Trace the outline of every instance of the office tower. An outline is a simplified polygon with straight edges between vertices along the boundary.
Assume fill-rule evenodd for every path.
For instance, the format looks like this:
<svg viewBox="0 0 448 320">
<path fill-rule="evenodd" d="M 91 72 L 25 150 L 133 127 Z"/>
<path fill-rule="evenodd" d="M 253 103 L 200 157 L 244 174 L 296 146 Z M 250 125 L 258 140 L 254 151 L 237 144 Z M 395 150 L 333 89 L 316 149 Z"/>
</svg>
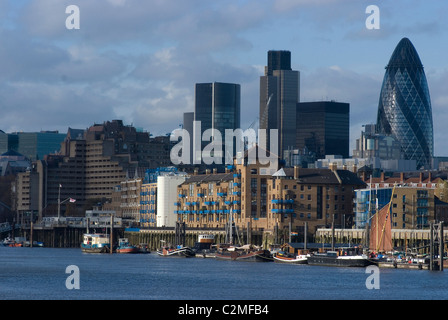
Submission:
<svg viewBox="0 0 448 320">
<path fill-rule="evenodd" d="M 322 101 L 318 102 L 306 102 L 297 104 L 297 138 L 296 142 L 299 149 L 307 148 L 311 152 L 315 153 L 317 159 L 323 158 L 327 155 L 340 155 L 344 158 L 349 158 L 349 115 L 350 107 L 348 103 L 341 103 L 333 101 Z"/>
<path fill-rule="evenodd" d="M 192 164 L 193 162 L 193 128 L 194 116 L 194 112 L 185 112 L 183 116 L 183 129 L 187 131 L 189 135 L 190 139 L 189 140 L 190 146 L 189 150 L 190 154 L 189 163 L 187 164 Z"/>
<path fill-rule="evenodd" d="M 396 139 L 389 135 L 380 134 L 376 132 L 376 125 L 370 124 L 364 126 L 365 130 L 361 132 L 361 137 L 358 139 L 356 139 L 356 149 L 353 150 L 353 158 L 378 158 L 384 160 L 398 160 L 403 158 L 401 152 L 401 145 Z"/>
<path fill-rule="evenodd" d="M 18 144 L 17 151 L 25 156 L 32 161 L 37 160 L 43 159 L 45 155 L 57 153 L 61 147 L 61 143 L 64 141 L 66 134 L 61 134 L 57 131 L 43 131 L 39 132 L 21 132 L 17 133 L 18 139 Z"/>
<path fill-rule="evenodd" d="M 18 134 L 16 133 L 13 134 L 9 133 L 9 134 L 4 132 L 0 129 L 0 154 L 2 154 L 11 150 L 13 151 L 17 151 L 18 149 Z"/>
<path fill-rule="evenodd" d="M 265 75 L 260 77 L 260 107 L 259 112 L 260 116 L 259 129 L 267 129 L 267 149 L 274 151 L 269 147 L 270 141 L 270 129 L 278 129 L 278 148 L 279 156 L 283 158 L 283 151 L 290 149 L 295 147 L 296 133 L 296 106 L 299 101 L 299 79 L 300 75 L 299 72 L 291 69 L 291 55 L 290 51 L 268 51 L 268 64 L 265 68 Z"/>
<path fill-rule="evenodd" d="M 387 66 L 381 90 L 378 109 L 377 120 L 378 132 L 383 134 L 390 135 L 397 139 L 400 143 L 405 159 L 410 160 L 416 160 L 418 168 L 424 167 L 429 169 L 433 155 L 433 128 L 432 111 L 428 86 L 422 63 L 415 48 L 409 39 L 403 38 L 398 44 L 393 53 Z"/>
<path fill-rule="evenodd" d="M 211 129 L 217 129 L 221 134 L 222 141 L 224 145 L 225 129 L 230 129 L 234 130 L 240 128 L 240 116 L 241 112 L 240 101 L 240 94 L 241 89 L 239 84 L 214 82 L 212 83 L 204 83 L 196 84 L 195 89 L 195 104 L 194 121 L 201 121 L 201 129 L 200 136 L 203 137 L 204 130 Z M 207 142 L 202 142 L 201 150 L 211 142 Z M 225 148 L 223 145 L 223 159 L 222 164 L 224 164 L 224 156 Z M 194 158 L 198 159 L 197 153 Z M 194 141 L 199 141 L 196 137 Z"/>
</svg>

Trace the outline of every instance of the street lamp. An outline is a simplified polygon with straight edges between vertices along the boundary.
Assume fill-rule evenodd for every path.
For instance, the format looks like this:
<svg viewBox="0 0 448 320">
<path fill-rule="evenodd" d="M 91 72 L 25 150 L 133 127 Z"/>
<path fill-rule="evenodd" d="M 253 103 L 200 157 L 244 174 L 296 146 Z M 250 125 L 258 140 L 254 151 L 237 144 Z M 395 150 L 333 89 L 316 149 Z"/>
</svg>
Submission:
<svg viewBox="0 0 448 320">
<path fill-rule="evenodd" d="M 62 201 L 60 199 L 60 191 L 62 187 L 61 183 L 60 185 L 59 183 L 58 198 L 58 221 L 59 223 L 60 215 L 60 208 L 61 204 L 66 203 L 64 202 L 70 201 L 72 203 L 76 202 L 76 199 L 74 199 L 70 197 Z"/>
</svg>

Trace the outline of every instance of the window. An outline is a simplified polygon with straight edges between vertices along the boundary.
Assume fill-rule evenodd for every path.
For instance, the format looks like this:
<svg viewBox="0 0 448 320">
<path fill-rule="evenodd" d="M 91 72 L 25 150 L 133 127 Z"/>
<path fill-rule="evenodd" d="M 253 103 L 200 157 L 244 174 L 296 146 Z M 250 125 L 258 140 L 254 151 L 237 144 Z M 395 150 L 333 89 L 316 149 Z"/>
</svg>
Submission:
<svg viewBox="0 0 448 320">
<path fill-rule="evenodd" d="M 267 180 L 266 178 L 262 178 L 261 180 L 260 191 L 260 206 L 261 204 L 260 213 L 260 217 L 266 217 L 267 209 L 266 211 L 267 197 L 266 193 L 267 185 Z"/>
<path fill-rule="evenodd" d="M 208 186 L 208 191 L 209 189 L 208 195 L 211 196 L 213 195 L 213 185 L 211 182 Z"/>
</svg>

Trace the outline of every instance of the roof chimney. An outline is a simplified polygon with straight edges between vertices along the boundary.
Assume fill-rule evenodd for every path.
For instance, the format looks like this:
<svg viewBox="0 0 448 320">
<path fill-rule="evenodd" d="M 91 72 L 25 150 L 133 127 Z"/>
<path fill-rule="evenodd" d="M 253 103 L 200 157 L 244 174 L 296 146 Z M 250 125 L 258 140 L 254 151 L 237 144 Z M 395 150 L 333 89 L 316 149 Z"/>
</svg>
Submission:
<svg viewBox="0 0 448 320">
<path fill-rule="evenodd" d="M 298 166 L 294 166 L 294 178 L 295 180 L 299 179 L 299 171 L 300 167 Z"/>
</svg>

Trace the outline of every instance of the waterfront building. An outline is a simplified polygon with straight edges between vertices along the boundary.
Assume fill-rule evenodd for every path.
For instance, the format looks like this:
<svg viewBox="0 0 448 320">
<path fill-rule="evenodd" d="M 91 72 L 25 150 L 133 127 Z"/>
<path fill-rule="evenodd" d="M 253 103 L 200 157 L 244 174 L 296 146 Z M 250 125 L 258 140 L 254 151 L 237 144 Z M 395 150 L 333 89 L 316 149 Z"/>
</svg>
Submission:
<svg viewBox="0 0 448 320">
<path fill-rule="evenodd" d="M 145 183 L 141 186 L 140 219 L 140 226 L 145 228 L 152 227 L 157 227 L 157 209 L 156 211 L 157 205 L 157 182 L 153 182 L 151 183 Z"/>
<path fill-rule="evenodd" d="M 230 210 L 234 210 L 235 216 L 241 217 L 240 204 L 241 196 L 236 190 L 234 194 L 234 173 L 227 170 L 227 173 L 218 173 L 214 171 L 207 170 L 206 174 L 195 174 L 186 179 L 177 189 L 178 198 L 175 202 L 176 207 L 177 221 L 185 222 L 187 227 L 196 228 L 224 228 L 230 217 Z"/>
<path fill-rule="evenodd" d="M 425 229 L 429 228 L 429 222 L 435 219 L 435 203 L 434 188 L 411 187 L 400 185 L 393 188 L 393 187 L 365 189 L 356 190 L 355 206 L 356 224 L 356 228 L 365 228 L 365 225 L 371 218 L 376 211 L 377 204 L 379 210 L 390 203 L 390 221 L 392 229 Z"/>
<path fill-rule="evenodd" d="M 114 199 L 122 181 L 143 177 L 145 169 L 169 161 L 170 142 L 168 137 L 150 139 L 148 132 L 142 132 L 131 126 L 124 126 L 121 120 L 106 121 L 101 125 L 95 124 L 86 130 L 82 130 L 69 128 L 65 139 L 60 145 L 59 151 L 55 154 L 44 156 L 42 160 L 34 161 L 29 172 L 18 174 L 14 195 L 19 216 L 24 214 L 28 216 L 37 214 L 40 220 L 44 215 L 55 215 L 55 210 L 65 215 L 68 207 L 71 211 L 70 214 L 76 215 L 83 214 L 85 209 L 100 202 L 105 203 L 117 210 L 117 215 L 121 216 L 122 212 Z M 128 217 L 136 217 L 140 211 L 133 211 L 127 206 L 124 214 Z M 65 202 L 58 206 L 58 202 L 68 198 L 76 199 L 76 203 Z"/>
<path fill-rule="evenodd" d="M 279 153 L 282 157 L 284 151 L 292 148 L 296 148 L 296 106 L 300 99 L 300 71 L 292 70 L 291 65 L 291 52 L 284 50 L 270 50 L 267 56 L 267 64 L 264 75 L 260 77 L 260 88 L 259 129 L 267 129 L 267 141 L 270 141 L 270 129 L 278 129 L 278 147 Z"/>
<path fill-rule="evenodd" d="M 241 89 L 239 84 L 215 82 L 211 83 L 199 83 L 195 85 L 195 102 L 194 121 L 200 122 L 200 132 L 193 129 L 194 136 L 193 141 L 197 141 L 201 142 L 201 151 L 206 145 L 210 144 L 210 140 L 204 142 L 202 139 L 204 132 L 209 129 L 217 129 L 220 133 L 222 137 L 216 137 L 212 134 L 212 139 L 218 139 L 217 142 L 222 143 L 225 136 L 225 129 L 231 129 L 233 130 L 241 128 L 241 96 Z M 225 163 L 224 145 L 222 148 L 222 164 Z M 199 155 L 194 155 L 195 163 L 200 161 Z M 193 146 L 193 150 L 199 149 Z M 195 135 L 200 134 L 200 138 Z"/>
<path fill-rule="evenodd" d="M 296 132 L 296 146 L 300 149 L 306 148 L 311 152 L 315 154 L 317 159 L 325 158 L 326 155 L 340 155 L 344 158 L 349 158 L 349 143 L 350 115 L 349 117 L 350 105 L 347 103 L 343 103 L 332 101 L 320 101 L 316 102 L 305 102 L 297 103 Z"/>
<path fill-rule="evenodd" d="M 177 213 L 174 212 L 177 210 L 178 186 L 186 180 L 187 176 L 184 172 L 178 172 L 177 168 L 173 167 L 161 167 L 163 168 L 151 169 L 146 170 L 144 182 L 141 187 L 140 216 L 140 227 L 174 227 L 177 220 Z"/>
<path fill-rule="evenodd" d="M 422 63 L 415 48 L 409 39 L 403 38 L 398 44 L 393 53 L 386 68 L 379 101 L 377 119 L 377 129 L 379 134 L 390 135 L 400 143 L 405 159 L 416 160 L 418 169 L 423 168 L 430 169 L 434 150 L 432 109 L 428 85 Z"/>
<path fill-rule="evenodd" d="M 284 173 L 270 180 L 268 185 L 269 195 L 269 217 L 271 229 L 275 224 L 281 229 L 291 228 L 303 234 L 304 223 L 307 223 L 309 232 L 313 235 L 319 227 L 330 227 L 333 223 L 336 228 L 351 228 L 354 222 L 353 207 L 354 190 L 365 186 L 364 182 L 352 171 L 333 168 L 329 169 L 319 169 L 294 167 L 295 168 L 284 168 Z"/>
<path fill-rule="evenodd" d="M 137 225 L 141 218 L 141 208 L 142 190 L 143 178 L 138 178 L 140 177 L 136 176 L 132 179 L 128 179 L 121 181 L 119 190 L 120 192 L 120 213 L 117 215 L 122 217 L 124 223 L 130 226 Z"/>
<path fill-rule="evenodd" d="M 236 225 L 240 230 L 248 230 L 252 232 L 261 232 L 265 231 L 278 235 L 279 230 L 285 230 L 291 225 L 291 229 L 298 230 L 303 234 L 304 222 L 308 223 L 309 233 L 313 233 L 319 226 L 328 226 L 334 223 L 339 226 L 351 227 L 353 220 L 353 204 L 354 190 L 365 186 L 364 182 L 359 179 L 355 173 L 345 170 L 290 168 L 282 168 L 275 173 L 267 174 L 266 167 L 257 162 L 252 164 L 246 163 L 236 163 L 228 168 L 226 173 L 210 172 L 194 175 L 189 178 L 178 188 L 179 198 L 177 202 L 177 208 L 178 220 L 186 222 L 187 227 L 198 228 L 223 228 L 229 220 L 231 211 Z"/>
<path fill-rule="evenodd" d="M 377 177 L 367 176 L 362 174 L 361 179 L 367 184 L 368 188 L 356 191 L 355 205 L 356 225 L 359 228 L 363 228 L 371 212 L 368 210 L 375 210 L 376 202 L 375 194 L 380 194 L 379 209 L 391 200 L 390 196 L 392 192 L 392 188 L 396 186 L 393 198 L 392 215 L 391 223 L 393 228 L 400 229 L 424 229 L 429 227 L 429 221 L 436 219 L 441 222 L 440 217 L 444 216 L 446 205 L 446 194 L 444 199 L 443 185 L 448 178 L 448 173 L 445 171 L 416 171 L 408 172 L 394 173 L 388 176 L 383 172 Z M 389 195 L 389 201 L 386 199 Z"/>
</svg>

